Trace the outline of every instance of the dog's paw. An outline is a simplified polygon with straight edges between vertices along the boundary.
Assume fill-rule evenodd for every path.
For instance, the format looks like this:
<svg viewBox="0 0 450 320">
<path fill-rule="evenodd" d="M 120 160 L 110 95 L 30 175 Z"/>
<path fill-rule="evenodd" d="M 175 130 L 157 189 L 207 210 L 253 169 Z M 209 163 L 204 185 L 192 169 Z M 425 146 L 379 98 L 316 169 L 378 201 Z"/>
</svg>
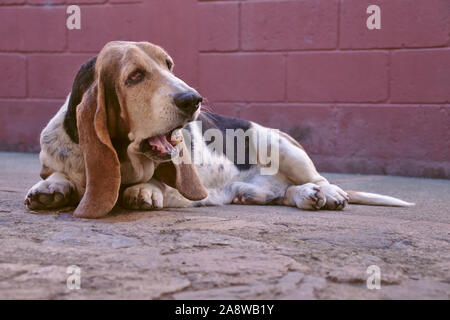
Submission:
<svg viewBox="0 0 450 320">
<path fill-rule="evenodd" d="M 27 193 L 24 203 L 31 210 L 40 210 L 61 208 L 73 204 L 74 186 L 70 181 L 63 179 L 56 181 L 43 180 L 35 184 Z"/>
<path fill-rule="evenodd" d="M 290 186 L 287 190 L 284 199 L 284 205 L 295 206 L 301 209 L 308 210 L 318 210 L 322 208 L 326 203 L 326 199 L 324 194 L 321 189 L 321 187 L 312 183 L 305 183 L 307 184 L 296 186 Z"/>
<path fill-rule="evenodd" d="M 337 186 L 332 184 L 324 186 L 320 186 L 322 191 L 325 195 L 326 199 L 326 203 L 324 207 L 324 209 L 331 210 L 341 210 L 345 208 L 345 207 L 348 203 L 349 197 L 347 193 Z"/>
<path fill-rule="evenodd" d="M 259 197 L 252 195 L 254 194 L 248 193 L 243 193 L 235 196 L 232 201 L 232 204 L 247 205 L 251 205 L 264 204 L 264 200 Z"/>
<path fill-rule="evenodd" d="M 148 183 L 142 183 L 127 188 L 124 192 L 122 198 L 122 205 L 128 209 L 141 210 L 145 210 L 158 209 L 163 208 L 163 193 L 160 188 L 152 184 Z"/>
</svg>

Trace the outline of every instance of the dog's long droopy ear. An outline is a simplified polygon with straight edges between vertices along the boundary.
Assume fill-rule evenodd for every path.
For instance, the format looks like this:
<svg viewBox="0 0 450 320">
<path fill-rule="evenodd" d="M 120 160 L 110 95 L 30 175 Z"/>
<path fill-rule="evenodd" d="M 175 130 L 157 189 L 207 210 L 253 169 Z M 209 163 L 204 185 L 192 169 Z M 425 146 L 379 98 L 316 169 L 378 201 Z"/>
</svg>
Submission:
<svg viewBox="0 0 450 320">
<path fill-rule="evenodd" d="M 85 94 L 80 104 L 77 108 L 77 118 L 79 141 L 84 158 L 86 175 L 86 189 L 84 195 L 74 213 L 75 216 L 85 218 L 99 218 L 105 216 L 114 206 L 117 201 L 121 182 L 120 169 L 120 163 L 116 152 L 112 144 L 108 129 L 105 90 L 101 80 L 96 80 Z"/>
<path fill-rule="evenodd" d="M 190 200 L 201 200 L 207 197 L 207 192 L 200 179 L 191 160 L 184 142 L 180 151 L 180 157 L 184 157 L 183 161 L 166 162 L 159 165 L 154 174 L 157 179 L 172 187 L 177 189 L 183 196 Z"/>
</svg>

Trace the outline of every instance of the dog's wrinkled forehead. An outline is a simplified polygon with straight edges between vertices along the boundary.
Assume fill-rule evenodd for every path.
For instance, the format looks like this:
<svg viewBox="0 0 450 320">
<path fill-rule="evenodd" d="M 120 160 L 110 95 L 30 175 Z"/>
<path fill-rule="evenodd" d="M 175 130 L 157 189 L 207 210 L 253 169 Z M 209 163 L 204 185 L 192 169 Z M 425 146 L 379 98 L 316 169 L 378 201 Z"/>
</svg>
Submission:
<svg viewBox="0 0 450 320">
<path fill-rule="evenodd" d="M 107 44 L 101 51 L 98 56 L 98 62 L 96 66 L 96 73 L 99 74 L 100 69 L 104 72 L 109 73 L 109 76 L 113 76 L 119 79 L 126 77 L 133 69 L 140 68 L 147 70 L 151 70 L 157 67 L 167 68 L 172 69 L 173 63 L 172 59 L 165 50 L 158 46 L 147 42 L 132 42 L 114 41 Z"/>
</svg>

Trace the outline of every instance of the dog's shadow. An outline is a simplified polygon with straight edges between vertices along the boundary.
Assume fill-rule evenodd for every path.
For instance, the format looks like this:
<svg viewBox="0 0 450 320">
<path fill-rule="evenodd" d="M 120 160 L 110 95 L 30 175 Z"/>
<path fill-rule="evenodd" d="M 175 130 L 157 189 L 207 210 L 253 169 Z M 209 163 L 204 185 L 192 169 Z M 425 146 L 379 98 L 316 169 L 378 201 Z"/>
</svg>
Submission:
<svg viewBox="0 0 450 320">
<path fill-rule="evenodd" d="M 195 208 L 171 208 L 170 210 L 166 209 L 144 210 L 134 210 L 126 209 L 120 206 L 121 205 L 116 205 L 105 217 L 94 219 L 94 221 L 105 222 L 130 222 L 139 220 L 144 219 L 171 217 L 177 213 L 186 213 L 193 212 Z M 91 220 L 93 219 L 78 218 L 72 215 L 75 210 L 75 207 L 64 207 L 57 210 L 34 210 L 30 213 L 39 214 L 56 214 L 58 220 L 62 220 L 69 221 L 82 219 L 85 220 Z"/>
</svg>

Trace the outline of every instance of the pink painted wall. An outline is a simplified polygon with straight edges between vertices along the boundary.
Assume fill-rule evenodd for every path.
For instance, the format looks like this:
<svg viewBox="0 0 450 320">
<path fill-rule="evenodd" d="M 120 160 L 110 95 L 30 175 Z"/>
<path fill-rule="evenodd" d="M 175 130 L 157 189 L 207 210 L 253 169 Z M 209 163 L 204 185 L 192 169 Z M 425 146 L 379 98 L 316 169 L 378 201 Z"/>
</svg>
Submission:
<svg viewBox="0 0 450 320">
<path fill-rule="evenodd" d="M 71 82 L 80 65 L 110 40 L 147 40 L 164 46 L 175 59 L 177 74 L 198 89 L 216 112 L 253 120 L 287 131 L 301 142 L 322 171 L 387 174 L 450 178 L 450 0 L 306 0 L 290 1 L 276 0 L 208 1 L 186 0 L 0 0 L 0 150 L 38 151 L 38 133 L 58 108 L 71 87 Z M 82 17 L 82 29 L 70 31 L 65 28 L 66 8 L 70 4 L 80 4 Z M 371 3 L 381 6 L 381 30 L 366 29 L 367 8 Z"/>
</svg>

